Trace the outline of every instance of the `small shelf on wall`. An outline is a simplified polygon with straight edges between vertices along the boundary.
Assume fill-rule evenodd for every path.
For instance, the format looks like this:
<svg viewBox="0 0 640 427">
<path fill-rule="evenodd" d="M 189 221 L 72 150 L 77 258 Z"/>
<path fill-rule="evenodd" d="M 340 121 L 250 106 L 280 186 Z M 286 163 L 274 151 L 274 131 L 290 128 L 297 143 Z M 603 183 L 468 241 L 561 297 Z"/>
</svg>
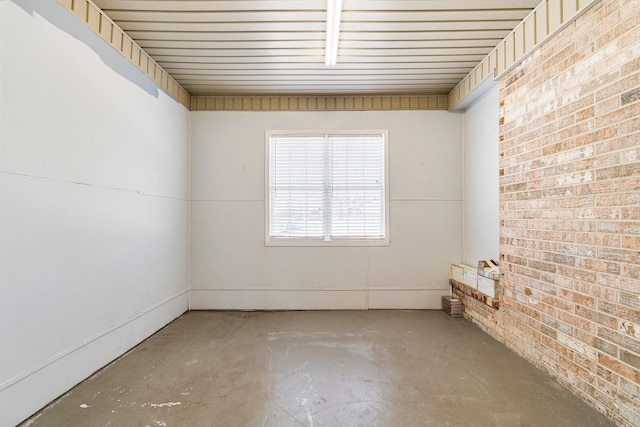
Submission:
<svg viewBox="0 0 640 427">
<path fill-rule="evenodd" d="M 463 264 L 452 264 L 449 282 L 454 294 L 466 296 L 479 301 L 494 309 L 499 309 L 498 289 L 499 291 L 498 281 L 487 278 L 478 274 L 477 269 Z"/>
</svg>

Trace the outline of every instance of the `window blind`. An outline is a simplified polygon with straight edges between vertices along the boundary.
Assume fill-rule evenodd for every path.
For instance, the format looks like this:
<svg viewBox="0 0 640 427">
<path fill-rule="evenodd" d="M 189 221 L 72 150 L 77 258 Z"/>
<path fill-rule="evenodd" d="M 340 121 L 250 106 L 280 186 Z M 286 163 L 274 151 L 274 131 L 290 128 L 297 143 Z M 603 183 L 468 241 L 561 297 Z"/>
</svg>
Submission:
<svg viewBox="0 0 640 427">
<path fill-rule="evenodd" d="M 383 134 L 347 135 L 336 134 L 303 136 L 277 135 L 269 137 L 269 237 L 276 239 L 294 239 L 323 241 L 384 239 L 386 235 L 385 224 L 385 143 Z"/>
</svg>

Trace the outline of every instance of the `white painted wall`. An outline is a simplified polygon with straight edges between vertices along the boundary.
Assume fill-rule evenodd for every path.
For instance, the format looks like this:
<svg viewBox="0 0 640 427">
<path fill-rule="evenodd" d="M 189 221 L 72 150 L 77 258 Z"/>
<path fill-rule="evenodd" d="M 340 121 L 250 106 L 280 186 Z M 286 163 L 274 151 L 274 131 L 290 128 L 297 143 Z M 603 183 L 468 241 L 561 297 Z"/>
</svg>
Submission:
<svg viewBox="0 0 640 427">
<path fill-rule="evenodd" d="M 459 262 L 462 251 L 462 189 L 460 168 L 462 163 L 462 115 L 441 111 L 383 111 L 379 112 L 191 112 L 192 146 L 191 307 L 195 309 L 351 309 L 374 308 L 440 308 L 440 296 L 448 293 L 448 273 L 451 262 Z M 264 247 L 265 152 L 264 141 L 266 129 L 324 129 L 389 129 L 390 153 L 390 247 Z"/>
<path fill-rule="evenodd" d="M 499 112 L 499 85 L 493 82 L 488 91 L 467 108 L 464 114 L 464 187 L 463 240 L 463 263 L 476 267 L 478 261 L 484 259 L 499 260 L 499 142 L 498 138 Z"/>
<path fill-rule="evenodd" d="M 163 92 L 54 0 L 0 0 L 0 205 L 0 426 L 14 425 L 188 309 L 189 112 Z"/>
</svg>

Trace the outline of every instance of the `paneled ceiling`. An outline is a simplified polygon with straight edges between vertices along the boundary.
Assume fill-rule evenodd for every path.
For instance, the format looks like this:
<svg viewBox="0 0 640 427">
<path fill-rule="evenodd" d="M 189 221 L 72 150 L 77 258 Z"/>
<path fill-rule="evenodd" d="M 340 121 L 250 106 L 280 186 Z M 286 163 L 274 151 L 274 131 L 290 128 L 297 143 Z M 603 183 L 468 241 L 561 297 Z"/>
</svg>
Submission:
<svg viewBox="0 0 640 427">
<path fill-rule="evenodd" d="M 446 94 L 465 76 L 538 4 L 539 0 L 344 0 L 337 66 L 329 67 L 324 64 L 326 0 L 94 0 L 96 4 L 127 33 L 192 95 L 394 95 Z"/>
</svg>

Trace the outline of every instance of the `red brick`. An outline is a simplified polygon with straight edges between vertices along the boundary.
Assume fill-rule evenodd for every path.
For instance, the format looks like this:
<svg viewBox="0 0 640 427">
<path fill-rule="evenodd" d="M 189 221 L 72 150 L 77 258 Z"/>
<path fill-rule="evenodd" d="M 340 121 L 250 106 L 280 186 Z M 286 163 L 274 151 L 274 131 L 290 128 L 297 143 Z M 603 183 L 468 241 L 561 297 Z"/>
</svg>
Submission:
<svg viewBox="0 0 640 427">
<path fill-rule="evenodd" d="M 596 338 L 594 342 L 594 348 L 614 358 L 619 358 L 619 347 L 600 338 Z M 607 375 L 600 374 L 599 376 L 607 379 L 613 376 L 613 373 L 607 369 L 602 368 Z"/>
<path fill-rule="evenodd" d="M 635 323 L 640 323 L 640 310 L 635 309 L 631 307 L 610 302 L 604 301 L 598 301 L 598 310 L 600 311 L 622 319 L 629 320 Z M 603 324 L 605 327 L 610 325 Z"/>
<path fill-rule="evenodd" d="M 598 324 L 604 325 L 613 329 L 617 329 L 618 325 L 617 319 L 612 316 L 606 314 L 596 310 L 591 309 L 587 307 L 581 306 L 576 306 L 575 313 L 579 316 Z"/>
<path fill-rule="evenodd" d="M 596 131 L 595 138 L 600 141 L 612 138 L 616 136 L 620 133 L 619 126 L 617 123 L 613 125 L 608 127 L 599 129 Z"/>
<path fill-rule="evenodd" d="M 636 309 L 636 310 L 640 310 L 640 295 L 635 293 L 621 292 L 619 294 L 619 303 Z"/>
<path fill-rule="evenodd" d="M 598 326 L 597 331 L 597 336 L 609 342 L 614 344 L 619 347 L 628 349 L 633 351 L 637 353 L 640 351 L 640 340 L 638 340 L 625 334 L 623 334 L 617 330 L 612 330 L 602 326 Z"/>
<path fill-rule="evenodd" d="M 621 245 L 621 236 L 604 233 L 576 233 L 576 243 L 584 244 L 585 245 L 589 245 L 591 251 L 587 252 L 583 256 L 595 257 L 595 246 L 620 247 Z"/>
<path fill-rule="evenodd" d="M 598 247 L 597 258 L 613 261 L 628 263 L 638 263 L 640 260 L 640 252 L 636 251 L 621 249 L 614 249 L 606 247 Z"/>
<path fill-rule="evenodd" d="M 578 293 L 565 289 L 559 289 L 558 295 L 563 298 L 573 302 L 579 305 L 585 306 L 593 309 L 596 305 L 596 299 L 593 297 Z"/>
<path fill-rule="evenodd" d="M 620 359 L 624 362 L 630 365 L 636 369 L 640 369 L 640 355 L 630 352 L 626 350 L 621 350 L 620 353 Z"/>
<path fill-rule="evenodd" d="M 622 246 L 623 248 L 636 249 L 640 248 L 640 236 L 622 236 Z"/>
<path fill-rule="evenodd" d="M 640 42 L 640 3 L 636 1 L 602 0 L 540 47 L 540 51 L 501 79 L 500 94 L 504 123 L 500 128 L 500 212 L 500 256 L 503 268 L 501 307 L 498 311 L 473 310 L 478 324 L 500 337 L 517 353 L 561 379 L 566 386 L 622 425 L 629 425 L 629 420 L 640 420 L 640 405 L 631 401 L 640 391 L 629 386 L 640 381 L 640 209 L 640 105 L 639 99 L 640 70 L 637 52 Z"/>
<path fill-rule="evenodd" d="M 630 275 L 629 277 L 625 274 L 627 271 L 626 266 L 622 263 L 620 275 L 599 274 L 597 281 L 600 286 L 606 286 L 623 291 L 640 293 L 640 277 L 635 275 Z"/>
<path fill-rule="evenodd" d="M 611 357 L 608 355 L 603 353 L 599 353 L 598 358 L 599 363 L 615 372 L 619 373 L 622 376 L 632 380 L 636 382 L 640 382 L 640 371 L 631 367 L 620 361 Z"/>
<path fill-rule="evenodd" d="M 586 270 L 573 268 L 565 266 L 558 266 L 558 273 L 566 277 L 571 278 L 578 280 L 582 282 L 595 283 L 596 279 L 596 272 Z"/>
<path fill-rule="evenodd" d="M 572 325 L 573 327 L 589 333 L 595 335 L 597 331 L 597 325 L 593 322 L 585 319 L 579 316 L 573 314 L 567 311 L 558 311 L 558 318 L 564 322 Z"/>
<path fill-rule="evenodd" d="M 632 176 L 634 177 L 626 177 L 621 181 L 620 190 L 624 192 L 629 191 L 636 191 L 640 190 L 640 177 L 636 176 Z"/>
<path fill-rule="evenodd" d="M 577 281 L 574 284 L 573 289 L 578 292 L 589 295 L 601 300 L 609 301 L 614 302 L 618 301 L 619 295 L 619 291 L 606 286 L 601 286 L 597 284 L 585 283 Z"/>
</svg>

